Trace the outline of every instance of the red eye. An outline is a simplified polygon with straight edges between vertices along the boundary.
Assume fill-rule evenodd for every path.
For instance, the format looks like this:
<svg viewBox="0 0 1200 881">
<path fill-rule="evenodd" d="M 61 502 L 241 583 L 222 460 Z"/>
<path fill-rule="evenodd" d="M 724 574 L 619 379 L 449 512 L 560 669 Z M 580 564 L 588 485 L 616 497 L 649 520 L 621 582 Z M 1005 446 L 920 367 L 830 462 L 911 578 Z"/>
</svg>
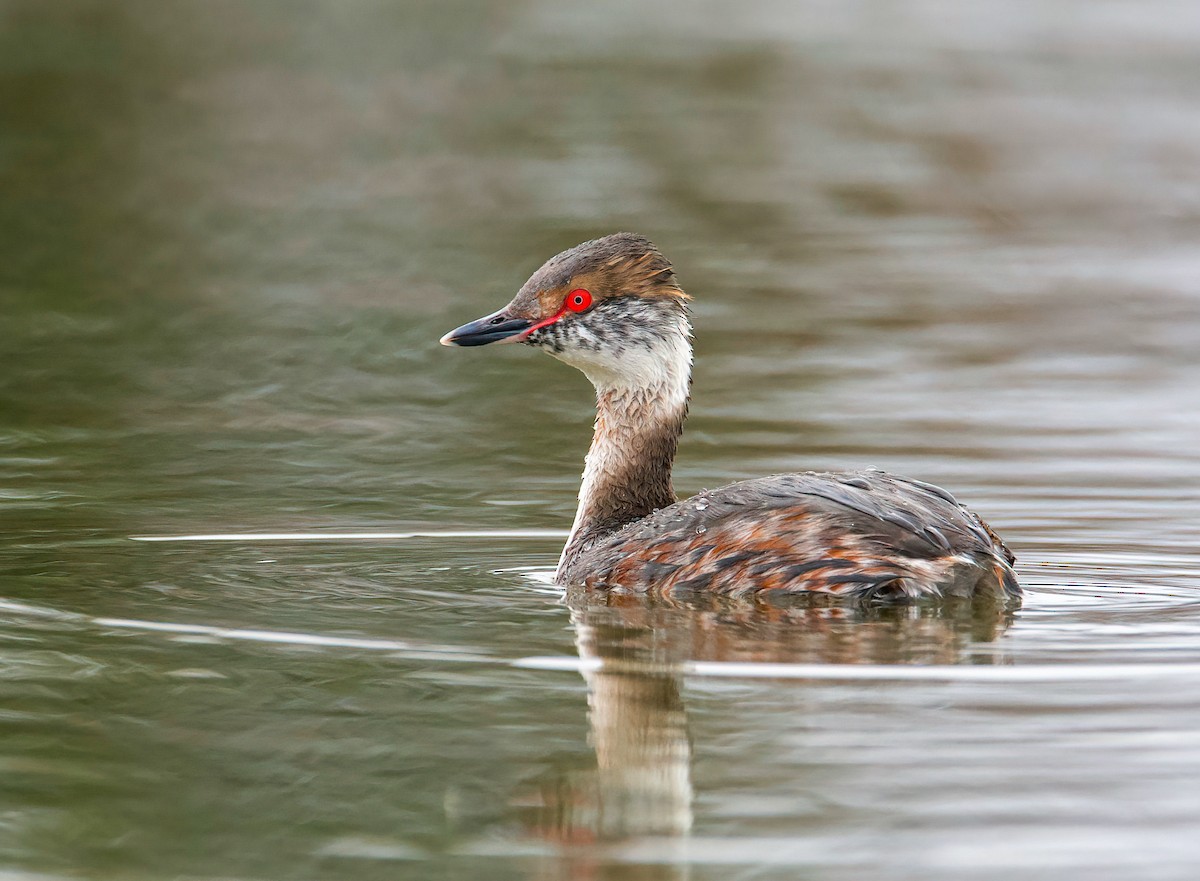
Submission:
<svg viewBox="0 0 1200 881">
<path fill-rule="evenodd" d="M 592 304 L 592 297 L 588 290 L 582 289 L 574 289 L 568 295 L 566 301 L 566 306 L 570 311 L 577 312 L 582 312 L 588 309 Z"/>
</svg>

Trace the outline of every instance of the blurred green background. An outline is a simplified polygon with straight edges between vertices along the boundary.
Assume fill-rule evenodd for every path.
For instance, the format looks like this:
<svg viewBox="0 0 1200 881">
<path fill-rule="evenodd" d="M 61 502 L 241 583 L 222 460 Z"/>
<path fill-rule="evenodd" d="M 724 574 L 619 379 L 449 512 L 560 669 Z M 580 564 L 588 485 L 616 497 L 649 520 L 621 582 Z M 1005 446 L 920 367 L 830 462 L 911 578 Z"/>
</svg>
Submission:
<svg viewBox="0 0 1200 881">
<path fill-rule="evenodd" d="M 0 874 L 7 878 L 745 878 L 1184 877 L 1197 860 L 1191 780 L 1200 772 L 1196 689 L 1138 666 L 1200 662 L 1200 586 L 1196 555 L 1200 279 L 1200 6 L 1169 0 L 753 2 L 384 2 L 380 0 L 0 0 L 0 771 Z M 439 349 L 443 331 L 501 306 L 547 256 L 620 228 L 647 234 L 672 258 L 695 303 L 697 362 L 691 420 L 676 474 L 681 493 L 771 471 L 878 466 L 947 485 L 993 523 L 1017 550 L 1030 597 L 1013 619 L 980 622 L 936 612 L 779 618 L 751 609 L 597 609 L 572 605 L 528 575 L 554 565 L 558 540 L 503 535 L 348 543 L 135 543 L 130 535 L 369 530 L 566 529 L 590 432 L 591 390 L 581 376 L 533 352 Z M 683 661 L 1010 665 L 1013 678 L 988 684 L 682 678 Z M 576 656 L 652 661 L 666 672 L 614 680 L 505 666 L 524 655 Z M 1054 680 L 1057 664 L 1096 668 L 1080 685 Z"/>
</svg>

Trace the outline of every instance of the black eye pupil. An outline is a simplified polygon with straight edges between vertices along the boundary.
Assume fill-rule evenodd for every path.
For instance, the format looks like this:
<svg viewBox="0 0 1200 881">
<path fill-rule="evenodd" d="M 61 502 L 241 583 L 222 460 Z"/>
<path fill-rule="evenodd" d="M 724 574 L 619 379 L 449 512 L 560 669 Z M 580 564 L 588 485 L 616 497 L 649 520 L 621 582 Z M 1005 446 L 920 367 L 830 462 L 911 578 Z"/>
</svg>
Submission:
<svg viewBox="0 0 1200 881">
<path fill-rule="evenodd" d="M 582 297 L 577 295 L 574 299 L 575 304 L 578 305 L 582 305 L 583 301 Z"/>
</svg>

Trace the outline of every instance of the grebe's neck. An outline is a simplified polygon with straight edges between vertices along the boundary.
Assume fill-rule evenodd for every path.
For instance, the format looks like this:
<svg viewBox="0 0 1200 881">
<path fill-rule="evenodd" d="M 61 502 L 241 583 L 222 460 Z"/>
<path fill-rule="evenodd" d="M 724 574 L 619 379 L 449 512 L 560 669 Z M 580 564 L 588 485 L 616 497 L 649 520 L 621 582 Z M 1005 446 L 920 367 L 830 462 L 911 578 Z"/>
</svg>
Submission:
<svg viewBox="0 0 1200 881">
<path fill-rule="evenodd" d="M 565 580 L 571 562 L 599 539 L 624 526 L 676 501 L 672 483 L 672 468 L 687 411 L 690 386 L 691 350 L 686 316 L 681 319 L 681 331 L 657 338 L 653 350 L 636 349 L 622 354 L 619 374 L 593 362 L 578 364 L 597 389 L 597 413 L 592 444 L 586 458 L 574 524 L 559 562 L 556 579 Z"/>
</svg>

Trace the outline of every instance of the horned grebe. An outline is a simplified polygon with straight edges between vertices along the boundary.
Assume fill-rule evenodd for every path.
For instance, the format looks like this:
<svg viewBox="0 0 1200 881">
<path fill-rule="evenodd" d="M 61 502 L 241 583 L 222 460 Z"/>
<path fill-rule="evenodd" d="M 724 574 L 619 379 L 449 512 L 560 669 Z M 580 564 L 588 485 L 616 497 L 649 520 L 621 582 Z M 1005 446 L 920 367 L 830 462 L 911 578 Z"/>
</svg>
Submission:
<svg viewBox="0 0 1200 881">
<path fill-rule="evenodd" d="M 677 502 L 671 483 L 672 467 L 688 406 L 692 355 L 687 300 L 666 257 L 648 240 L 635 234 L 618 233 L 563 251 L 538 269 L 505 308 L 451 331 L 440 340 L 444 346 L 470 346 L 518 342 L 534 346 L 583 371 L 598 391 L 595 433 L 585 464 L 576 517 L 555 573 L 556 583 L 635 591 L 704 589 L 735 596 L 767 591 L 829 594 L 858 599 L 989 595 L 1006 599 L 1020 596 L 1011 553 L 983 521 L 939 487 L 873 470 L 838 473 L 793 473 L 742 481 Z"/>
</svg>

